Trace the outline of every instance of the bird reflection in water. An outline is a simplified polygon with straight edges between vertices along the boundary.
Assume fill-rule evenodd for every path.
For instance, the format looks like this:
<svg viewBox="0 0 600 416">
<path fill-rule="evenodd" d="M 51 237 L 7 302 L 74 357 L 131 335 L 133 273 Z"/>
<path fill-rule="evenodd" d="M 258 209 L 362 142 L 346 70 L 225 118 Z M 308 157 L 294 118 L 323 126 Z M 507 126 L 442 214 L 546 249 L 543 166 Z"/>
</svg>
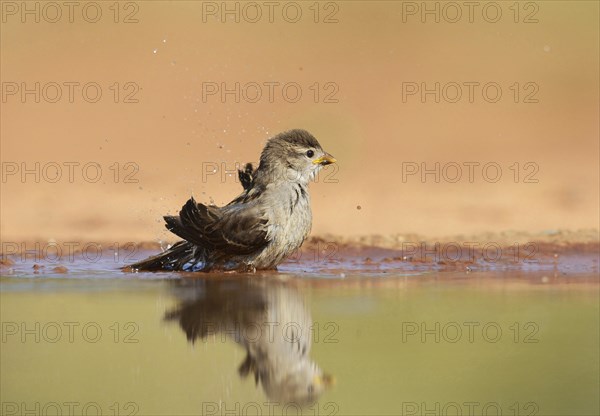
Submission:
<svg viewBox="0 0 600 416">
<path fill-rule="evenodd" d="M 186 287 L 181 288 L 180 303 L 177 308 L 167 313 L 164 319 L 177 321 L 190 342 L 221 334 L 241 345 L 246 351 L 246 357 L 238 369 L 241 378 L 252 376 L 257 384 L 261 384 L 267 397 L 271 400 L 286 403 L 295 403 L 302 406 L 316 402 L 327 387 L 332 384 L 332 377 L 324 373 L 310 357 L 312 337 L 312 318 L 298 289 L 289 283 L 271 277 L 267 279 L 203 279 L 194 281 L 194 288 Z"/>
</svg>

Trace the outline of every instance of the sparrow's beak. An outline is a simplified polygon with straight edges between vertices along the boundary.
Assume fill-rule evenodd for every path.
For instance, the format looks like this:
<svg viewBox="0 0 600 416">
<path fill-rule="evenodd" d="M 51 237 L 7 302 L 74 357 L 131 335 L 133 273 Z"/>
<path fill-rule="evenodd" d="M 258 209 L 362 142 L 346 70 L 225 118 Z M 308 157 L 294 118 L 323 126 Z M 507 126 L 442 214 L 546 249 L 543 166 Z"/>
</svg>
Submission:
<svg viewBox="0 0 600 416">
<path fill-rule="evenodd" d="M 328 374 L 325 374 L 321 375 L 316 375 L 313 380 L 314 385 L 327 388 L 331 387 L 335 385 L 335 378 L 332 376 Z"/>
<path fill-rule="evenodd" d="M 328 153 L 325 153 L 324 155 L 319 158 L 315 159 L 312 164 L 328 165 L 336 162 L 336 160 L 333 156 Z"/>
</svg>

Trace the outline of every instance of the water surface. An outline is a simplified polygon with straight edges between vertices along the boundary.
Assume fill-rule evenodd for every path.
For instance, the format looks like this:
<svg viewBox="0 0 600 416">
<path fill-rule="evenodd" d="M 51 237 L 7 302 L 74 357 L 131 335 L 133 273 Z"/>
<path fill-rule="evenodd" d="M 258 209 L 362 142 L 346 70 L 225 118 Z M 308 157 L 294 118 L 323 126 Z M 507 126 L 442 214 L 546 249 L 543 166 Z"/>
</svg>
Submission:
<svg viewBox="0 0 600 416">
<path fill-rule="evenodd" d="M 2 318 L 1 389 L 3 414 L 68 414 L 128 414 L 155 415 L 295 414 L 348 415 L 405 414 L 598 415 L 599 364 L 599 315 L 597 261 L 592 255 L 563 257 L 559 264 L 549 262 L 525 267 L 473 264 L 467 269 L 445 270 L 441 265 L 385 259 L 390 253 L 371 253 L 366 256 L 353 254 L 335 262 L 288 261 L 279 272 L 248 275 L 179 274 L 175 273 L 136 274 L 119 272 L 112 260 L 91 264 L 79 261 L 66 264 L 68 271 L 53 271 L 55 264 L 18 260 L 2 269 L 0 308 Z M 317 368 L 321 376 L 318 385 L 302 384 L 305 367 Z"/>
</svg>

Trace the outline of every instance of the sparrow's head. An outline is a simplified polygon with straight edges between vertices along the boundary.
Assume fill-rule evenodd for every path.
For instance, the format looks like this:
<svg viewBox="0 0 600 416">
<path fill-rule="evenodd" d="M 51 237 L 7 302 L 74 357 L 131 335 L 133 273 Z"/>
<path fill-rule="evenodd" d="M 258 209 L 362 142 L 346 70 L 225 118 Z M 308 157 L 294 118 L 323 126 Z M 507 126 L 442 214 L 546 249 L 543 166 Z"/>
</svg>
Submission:
<svg viewBox="0 0 600 416">
<path fill-rule="evenodd" d="M 270 400 L 286 403 L 294 403 L 300 406 L 307 406 L 316 402 L 325 391 L 335 384 L 334 378 L 328 374 L 324 374 L 316 364 L 308 359 L 308 357 L 305 357 L 288 368 L 277 368 L 278 373 L 272 374 L 266 373 L 261 378 L 261 382 L 267 396 Z"/>
<path fill-rule="evenodd" d="M 261 155 L 259 169 L 262 174 L 275 175 L 271 180 L 280 180 L 295 181 L 306 184 L 310 181 L 323 166 L 336 162 L 336 159 L 331 155 L 323 150 L 316 138 L 306 131 L 299 129 L 295 129 L 278 134 L 270 139 L 265 146 Z"/>
</svg>

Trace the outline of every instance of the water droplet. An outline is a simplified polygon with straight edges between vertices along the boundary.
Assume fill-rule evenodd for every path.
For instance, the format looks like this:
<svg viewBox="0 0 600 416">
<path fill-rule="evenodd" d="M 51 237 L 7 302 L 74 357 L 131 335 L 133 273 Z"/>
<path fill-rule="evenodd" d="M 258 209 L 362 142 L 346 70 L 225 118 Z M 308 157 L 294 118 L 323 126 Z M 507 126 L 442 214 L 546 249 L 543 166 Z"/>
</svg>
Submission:
<svg viewBox="0 0 600 416">
<path fill-rule="evenodd" d="M 154 49 L 153 52 L 153 54 L 156 54 L 157 53 L 157 49 Z"/>
<path fill-rule="evenodd" d="M 356 209 L 359 210 L 363 209 L 362 208 L 361 205 L 357 205 Z"/>
</svg>

